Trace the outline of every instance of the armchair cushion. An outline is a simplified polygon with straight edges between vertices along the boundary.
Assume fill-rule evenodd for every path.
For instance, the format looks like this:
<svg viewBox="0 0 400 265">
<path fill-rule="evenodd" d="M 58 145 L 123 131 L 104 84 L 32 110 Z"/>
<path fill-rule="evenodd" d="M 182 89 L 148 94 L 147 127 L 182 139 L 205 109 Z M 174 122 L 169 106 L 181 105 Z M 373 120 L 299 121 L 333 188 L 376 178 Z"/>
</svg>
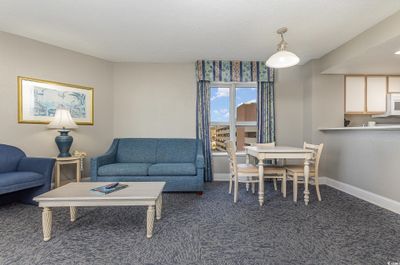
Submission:
<svg viewBox="0 0 400 265">
<path fill-rule="evenodd" d="M 148 172 L 149 176 L 187 176 L 196 175 L 196 168 L 194 164 L 192 163 L 157 163 L 159 164 L 154 164 L 150 166 Z"/>
<path fill-rule="evenodd" d="M 149 163 L 112 163 L 114 164 L 110 164 L 99 167 L 98 171 L 98 175 L 101 176 L 144 176 L 148 174 L 148 169 L 151 164 Z"/>
<path fill-rule="evenodd" d="M 4 194 L 24 189 L 26 189 L 43 185 L 46 181 L 43 175 L 33 172 L 20 171 L 16 172 L 0 173 L 0 194 Z"/>
</svg>

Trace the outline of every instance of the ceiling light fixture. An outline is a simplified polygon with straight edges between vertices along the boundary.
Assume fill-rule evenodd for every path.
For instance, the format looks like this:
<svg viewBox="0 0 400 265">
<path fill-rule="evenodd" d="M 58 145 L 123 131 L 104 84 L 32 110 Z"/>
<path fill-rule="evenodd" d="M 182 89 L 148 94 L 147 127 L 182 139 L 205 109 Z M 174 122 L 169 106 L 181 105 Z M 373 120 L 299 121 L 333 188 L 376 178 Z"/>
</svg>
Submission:
<svg viewBox="0 0 400 265">
<path fill-rule="evenodd" d="M 400 55 L 400 50 L 399 50 L 394 53 L 396 55 Z"/>
<path fill-rule="evenodd" d="M 277 30 L 277 35 L 278 33 L 281 37 L 281 41 L 278 45 L 278 51 L 274 54 L 266 61 L 266 65 L 269 67 L 274 68 L 284 68 L 293 66 L 299 63 L 300 60 L 298 56 L 297 56 L 293 53 L 286 50 L 287 48 L 287 43 L 284 39 L 283 34 L 287 32 L 289 30 L 285 27 L 284 27 Z"/>
</svg>

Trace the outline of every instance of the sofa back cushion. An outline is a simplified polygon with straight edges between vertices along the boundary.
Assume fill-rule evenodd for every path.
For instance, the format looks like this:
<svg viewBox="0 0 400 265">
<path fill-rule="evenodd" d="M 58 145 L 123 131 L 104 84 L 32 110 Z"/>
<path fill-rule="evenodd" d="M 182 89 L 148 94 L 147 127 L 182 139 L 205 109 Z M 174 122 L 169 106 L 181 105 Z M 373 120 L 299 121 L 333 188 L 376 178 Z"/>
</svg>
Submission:
<svg viewBox="0 0 400 265">
<path fill-rule="evenodd" d="M 129 138 L 125 138 L 123 139 L 119 139 L 116 158 L 116 162 L 121 163 L 155 163 L 156 161 L 157 139 L 151 139 Z"/>
<path fill-rule="evenodd" d="M 158 163 L 193 163 L 195 160 L 197 147 L 197 143 L 196 139 L 158 139 L 156 161 Z"/>
<path fill-rule="evenodd" d="M 1 144 L 0 145 L 0 173 L 11 172 L 16 171 L 17 169 L 18 164 L 21 159 L 26 156 L 24 152 L 18 148 L 12 146 Z"/>
</svg>

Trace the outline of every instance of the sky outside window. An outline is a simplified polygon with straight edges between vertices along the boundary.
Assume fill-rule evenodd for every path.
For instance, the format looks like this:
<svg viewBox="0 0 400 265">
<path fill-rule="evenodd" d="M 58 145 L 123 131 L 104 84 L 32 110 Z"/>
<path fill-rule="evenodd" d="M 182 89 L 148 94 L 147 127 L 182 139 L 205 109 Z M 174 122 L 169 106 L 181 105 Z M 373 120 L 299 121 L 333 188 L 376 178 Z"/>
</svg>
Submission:
<svg viewBox="0 0 400 265">
<path fill-rule="evenodd" d="M 212 87 L 211 90 L 210 108 L 211 116 L 211 121 L 214 122 L 229 122 L 229 88 L 225 87 L 220 88 L 216 87 Z"/>
<path fill-rule="evenodd" d="M 229 88 L 225 87 L 220 88 L 216 87 L 211 87 L 211 109 L 210 107 L 211 114 L 211 122 L 229 122 Z M 243 88 L 238 87 L 236 90 L 236 107 L 244 103 L 255 102 L 257 97 L 257 92 L 256 88 L 243 87 Z"/>
<path fill-rule="evenodd" d="M 251 87 L 246 87 L 240 88 L 239 86 L 236 90 L 236 107 L 244 103 L 255 103 L 257 98 L 257 91 L 255 87 L 249 88 Z"/>
</svg>

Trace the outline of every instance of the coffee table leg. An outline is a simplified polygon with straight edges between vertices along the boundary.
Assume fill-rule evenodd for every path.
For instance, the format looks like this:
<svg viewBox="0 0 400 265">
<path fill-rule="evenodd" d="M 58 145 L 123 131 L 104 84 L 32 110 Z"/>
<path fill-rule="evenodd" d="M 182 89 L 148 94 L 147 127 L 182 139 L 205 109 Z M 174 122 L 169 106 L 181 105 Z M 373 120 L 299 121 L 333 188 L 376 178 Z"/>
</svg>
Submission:
<svg viewBox="0 0 400 265">
<path fill-rule="evenodd" d="M 162 194 L 160 194 L 156 202 L 156 219 L 159 220 L 161 219 L 162 205 Z"/>
<path fill-rule="evenodd" d="M 73 206 L 70 206 L 70 218 L 71 222 L 74 222 L 76 220 L 77 216 L 77 207 Z"/>
<path fill-rule="evenodd" d="M 50 208 L 49 207 L 45 207 L 43 208 L 42 217 L 42 221 L 43 231 L 44 241 L 47 241 L 51 239 L 52 220 L 52 212 Z"/>
<path fill-rule="evenodd" d="M 147 213 L 147 238 L 151 238 L 153 233 L 154 223 L 155 211 L 155 207 L 154 205 L 150 205 L 148 208 Z"/>
</svg>

